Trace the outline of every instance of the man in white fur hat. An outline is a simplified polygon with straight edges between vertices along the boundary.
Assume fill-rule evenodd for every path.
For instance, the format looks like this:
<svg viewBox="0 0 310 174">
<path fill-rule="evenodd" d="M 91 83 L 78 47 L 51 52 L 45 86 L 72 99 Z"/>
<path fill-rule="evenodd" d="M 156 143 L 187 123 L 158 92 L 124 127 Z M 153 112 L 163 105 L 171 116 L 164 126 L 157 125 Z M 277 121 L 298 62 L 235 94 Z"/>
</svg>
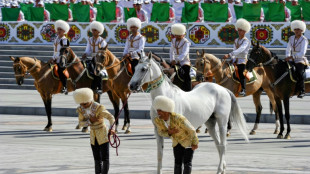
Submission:
<svg viewBox="0 0 310 174">
<path fill-rule="evenodd" d="M 104 106 L 94 101 L 93 96 L 93 91 L 88 88 L 81 88 L 76 90 L 73 94 L 74 99 L 76 103 L 80 105 L 77 108 L 78 117 L 80 126 L 85 127 L 90 126 L 90 141 L 94 159 L 95 167 L 95 174 L 108 174 L 109 168 L 109 142 L 108 138 L 109 134 L 115 134 L 114 126 L 108 133 L 104 120 L 105 119 L 109 120 L 110 126 L 114 123 L 115 120 L 112 114 L 107 111 Z"/>
<path fill-rule="evenodd" d="M 297 84 L 296 82 L 295 93 L 299 94 L 298 95 L 297 98 L 302 98 L 305 96 L 305 92 L 304 77 L 303 75 L 306 68 L 308 64 L 308 61 L 305 55 L 306 55 L 308 44 L 308 40 L 303 34 L 306 30 L 306 24 L 302 21 L 298 20 L 294 20 L 291 24 L 291 29 L 295 34 L 296 35 L 290 37 L 287 46 L 286 52 L 286 56 L 285 60 L 294 62 L 296 68 Z"/>
<path fill-rule="evenodd" d="M 171 32 L 174 37 L 171 41 L 170 54 L 170 58 L 171 66 L 175 68 L 175 65 L 180 65 L 181 67 L 178 71 L 178 72 L 182 78 L 183 76 L 184 84 L 183 86 L 182 84 L 182 90 L 186 91 L 190 91 L 191 89 L 191 79 L 190 74 L 191 64 L 189 56 L 190 43 L 185 37 L 186 28 L 183 24 L 179 23 L 171 25 Z"/>
<path fill-rule="evenodd" d="M 102 79 L 101 75 L 95 76 L 97 75 L 94 75 L 95 66 L 96 62 L 95 61 L 95 57 L 98 52 L 98 50 L 101 48 L 105 48 L 107 45 L 107 41 L 106 43 L 105 39 L 100 36 L 104 31 L 104 27 L 102 23 L 95 21 L 93 21 L 90 25 L 90 29 L 92 33 L 93 36 L 89 38 L 87 44 L 86 49 L 82 57 L 83 60 L 86 60 L 87 67 L 94 79 L 92 82 L 91 88 L 95 91 L 100 94 L 102 93 Z"/>
<path fill-rule="evenodd" d="M 123 54 L 124 58 L 129 58 L 130 60 L 132 71 L 133 74 L 135 72 L 135 68 L 139 61 L 140 57 L 140 56 L 144 50 L 145 42 L 146 40 L 144 36 L 142 36 L 139 32 L 140 27 L 141 29 L 141 22 L 139 18 L 132 17 L 127 20 L 127 29 L 132 33 L 127 37 Z"/>
<path fill-rule="evenodd" d="M 62 47 L 68 47 L 70 46 L 70 42 L 69 41 L 66 37 L 65 34 L 67 34 L 70 28 L 69 24 L 66 22 L 62 20 L 57 20 L 55 23 L 55 28 L 57 35 L 57 37 L 54 41 L 54 54 L 51 63 L 56 63 L 58 66 L 58 72 L 61 83 L 62 81 L 63 88 L 61 92 L 67 95 L 68 94 L 67 87 L 67 79 L 63 72 L 66 68 L 62 66 L 62 64 L 60 61 L 60 51 Z"/>
<path fill-rule="evenodd" d="M 251 24 L 246 20 L 242 18 L 238 19 L 235 25 L 235 27 L 238 32 L 239 38 L 235 39 L 234 44 L 234 48 L 232 52 L 228 54 L 224 55 L 223 59 L 231 58 L 233 63 L 237 64 L 238 72 L 241 86 L 242 90 L 240 91 L 239 96 L 246 96 L 246 91 L 245 87 L 246 85 L 246 81 L 244 73 L 245 67 L 247 60 L 247 56 L 251 45 L 249 40 L 245 37 L 245 34 L 249 32 L 251 28 Z"/>
<path fill-rule="evenodd" d="M 195 129 L 189 121 L 183 116 L 174 112 L 175 102 L 169 98 L 165 96 L 157 96 L 154 100 L 152 106 L 157 112 L 158 116 L 154 118 L 154 123 L 157 129 L 158 135 L 165 137 L 170 137 L 172 140 L 172 145 L 175 159 L 174 170 L 174 174 L 182 174 L 182 164 L 184 164 L 183 174 L 190 174 L 192 169 L 192 161 L 194 152 L 198 147 L 199 141 Z"/>
</svg>

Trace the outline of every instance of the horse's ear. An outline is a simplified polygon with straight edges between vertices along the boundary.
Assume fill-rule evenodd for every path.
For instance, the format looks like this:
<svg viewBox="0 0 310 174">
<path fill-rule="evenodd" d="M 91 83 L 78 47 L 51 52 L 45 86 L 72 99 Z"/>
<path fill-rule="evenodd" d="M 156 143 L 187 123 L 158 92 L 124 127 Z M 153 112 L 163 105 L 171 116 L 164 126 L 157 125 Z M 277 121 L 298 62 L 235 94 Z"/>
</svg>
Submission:
<svg viewBox="0 0 310 174">
<path fill-rule="evenodd" d="M 206 54 L 205 53 L 205 50 L 203 48 L 202 55 Z"/>
<path fill-rule="evenodd" d="M 13 61 L 14 63 L 15 59 L 13 56 L 9 56 L 12 61 Z"/>
<path fill-rule="evenodd" d="M 152 58 L 152 54 L 151 50 L 148 54 L 148 58 L 151 59 Z"/>
<path fill-rule="evenodd" d="M 254 48 L 256 46 L 254 41 L 252 40 L 251 39 L 251 43 Z"/>
<path fill-rule="evenodd" d="M 257 47 L 259 47 L 259 41 L 257 41 Z"/>
<path fill-rule="evenodd" d="M 196 52 L 197 56 L 200 56 L 200 53 L 197 49 Z"/>
<path fill-rule="evenodd" d="M 106 44 L 106 45 L 103 49 L 105 52 L 107 50 L 108 46 L 108 44 Z"/>
</svg>

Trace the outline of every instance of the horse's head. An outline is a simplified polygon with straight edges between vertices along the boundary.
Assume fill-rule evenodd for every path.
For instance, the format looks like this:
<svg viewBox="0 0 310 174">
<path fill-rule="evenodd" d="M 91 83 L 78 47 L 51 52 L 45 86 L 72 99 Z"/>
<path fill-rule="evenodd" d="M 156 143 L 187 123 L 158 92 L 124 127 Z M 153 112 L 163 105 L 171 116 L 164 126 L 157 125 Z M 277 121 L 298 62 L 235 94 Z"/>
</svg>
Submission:
<svg viewBox="0 0 310 174">
<path fill-rule="evenodd" d="M 195 66 L 197 70 L 197 80 L 200 81 L 204 81 L 204 79 L 209 77 L 213 76 L 212 71 L 211 72 L 212 67 L 211 63 L 207 58 L 205 53 L 203 49 L 202 55 L 198 50 L 196 52 L 197 56 L 195 64 Z"/>
<path fill-rule="evenodd" d="M 254 67 L 259 66 L 257 65 L 264 62 L 264 47 L 259 45 L 259 43 L 258 41 L 256 45 L 252 40 L 251 42 L 253 47 L 250 53 L 250 55 L 246 64 L 246 69 L 251 72 L 252 71 Z"/>
<path fill-rule="evenodd" d="M 135 72 L 130 81 L 128 85 L 130 90 L 133 91 L 140 91 L 143 89 L 140 87 L 146 83 L 148 83 L 159 77 L 161 74 L 162 76 L 162 72 L 160 68 L 156 62 L 152 60 L 152 53 L 149 53 L 148 56 L 145 56 L 141 58 L 139 63 L 135 68 Z"/>
<path fill-rule="evenodd" d="M 69 47 L 62 47 L 60 50 L 60 52 L 59 57 L 60 61 L 59 63 L 61 67 L 66 67 L 67 63 L 71 61 L 72 62 L 75 55 L 74 54 L 71 48 Z"/>
<path fill-rule="evenodd" d="M 101 70 L 103 70 L 104 67 L 108 66 L 109 59 L 108 61 L 108 59 L 109 55 L 107 53 L 108 49 L 107 49 L 108 47 L 108 43 L 105 47 L 99 48 L 97 53 L 95 57 L 95 69 L 94 73 L 95 75 L 99 74 Z"/>
<path fill-rule="evenodd" d="M 25 76 L 27 72 L 27 66 L 23 64 L 19 57 L 15 58 L 11 56 L 10 57 L 10 58 L 13 62 L 13 67 L 15 75 L 16 81 L 16 82 L 18 85 L 22 85 L 24 81 Z"/>
</svg>

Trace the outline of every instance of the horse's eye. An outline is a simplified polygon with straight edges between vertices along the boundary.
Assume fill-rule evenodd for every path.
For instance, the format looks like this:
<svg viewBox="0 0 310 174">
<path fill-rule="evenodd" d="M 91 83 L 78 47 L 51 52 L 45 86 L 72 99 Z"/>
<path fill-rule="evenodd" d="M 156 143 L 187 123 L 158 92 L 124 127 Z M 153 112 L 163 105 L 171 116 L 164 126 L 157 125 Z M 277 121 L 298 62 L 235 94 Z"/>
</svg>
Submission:
<svg viewBox="0 0 310 174">
<path fill-rule="evenodd" d="M 65 50 L 66 55 L 68 52 L 68 50 Z"/>
<path fill-rule="evenodd" d="M 18 70 L 21 70 L 21 67 L 19 65 Z"/>
</svg>

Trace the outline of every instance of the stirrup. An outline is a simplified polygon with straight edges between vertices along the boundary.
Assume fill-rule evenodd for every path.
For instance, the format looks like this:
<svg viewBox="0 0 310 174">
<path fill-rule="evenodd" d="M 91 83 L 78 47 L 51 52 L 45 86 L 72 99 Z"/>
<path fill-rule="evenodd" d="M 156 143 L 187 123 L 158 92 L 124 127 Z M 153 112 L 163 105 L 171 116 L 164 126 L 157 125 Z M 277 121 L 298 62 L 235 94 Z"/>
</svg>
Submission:
<svg viewBox="0 0 310 174">
<path fill-rule="evenodd" d="M 102 90 L 99 89 L 95 91 L 97 94 L 102 94 Z"/>
<path fill-rule="evenodd" d="M 305 92 L 301 91 L 297 97 L 299 98 L 303 98 L 305 96 Z"/>
<path fill-rule="evenodd" d="M 61 92 L 65 94 L 66 95 L 68 95 L 68 91 L 66 87 L 64 87 Z"/>
<path fill-rule="evenodd" d="M 246 96 L 246 92 L 243 88 L 243 90 L 239 92 L 239 96 L 241 96 L 245 97 Z"/>
</svg>

